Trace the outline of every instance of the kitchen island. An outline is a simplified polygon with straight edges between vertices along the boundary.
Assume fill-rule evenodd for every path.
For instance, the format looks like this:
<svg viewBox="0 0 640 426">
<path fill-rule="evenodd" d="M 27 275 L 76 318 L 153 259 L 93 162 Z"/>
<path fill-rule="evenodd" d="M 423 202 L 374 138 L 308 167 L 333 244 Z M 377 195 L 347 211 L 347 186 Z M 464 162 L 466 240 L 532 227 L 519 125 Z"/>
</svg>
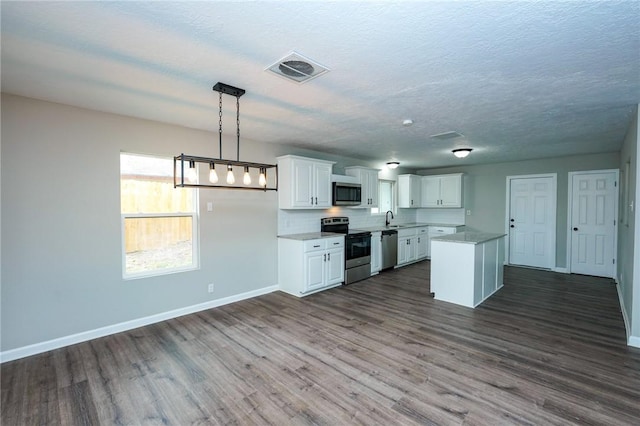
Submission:
<svg viewBox="0 0 640 426">
<path fill-rule="evenodd" d="M 503 286 L 504 240 L 505 234 L 501 234 L 477 232 L 462 232 L 433 238 L 431 244 L 431 291 L 436 299 L 473 308 L 481 303 Z"/>
</svg>

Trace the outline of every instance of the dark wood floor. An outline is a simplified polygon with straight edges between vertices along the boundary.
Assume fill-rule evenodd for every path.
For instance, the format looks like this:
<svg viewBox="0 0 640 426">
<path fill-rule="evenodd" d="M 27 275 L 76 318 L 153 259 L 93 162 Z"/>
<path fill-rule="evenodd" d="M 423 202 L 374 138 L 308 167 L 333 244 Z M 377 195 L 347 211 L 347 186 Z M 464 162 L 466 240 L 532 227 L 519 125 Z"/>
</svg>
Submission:
<svg viewBox="0 0 640 426">
<path fill-rule="evenodd" d="M 4 364 L 2 368 L 2 425 L 143 424 L 325 424 L 329 425 L 458 424 L 640 424 L 640 350 L 625 346 L 625 334 L 614 283 L 610 280 L 506 267 L 504 288 L 474 311 L 429 298 L 429 262 L 422 262 L 357 283 L 300 299 L 279 292 Z"/>
</svg>

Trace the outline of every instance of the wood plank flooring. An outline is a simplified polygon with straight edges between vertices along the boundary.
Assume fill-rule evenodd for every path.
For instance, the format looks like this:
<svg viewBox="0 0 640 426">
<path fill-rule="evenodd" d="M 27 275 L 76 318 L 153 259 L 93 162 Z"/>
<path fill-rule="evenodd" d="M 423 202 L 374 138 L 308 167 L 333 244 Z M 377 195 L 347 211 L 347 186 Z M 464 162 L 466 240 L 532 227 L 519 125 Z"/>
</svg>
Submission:
<svg viewBox="0 0 640 426">
<path fill-rule="evenodd" d="M 429 261 L 423 262 L 301 299 L 279 292 L 8 363 L 1 365 L 1 419 L 3 425 L 83 425 L 210 424 L 335 425 L 580 424 L 625 425 L 640 424 L 640 350 L 625 346 L 625 332 L 615 287 L 612 280 L 518 268 L 505 268 L 505 287 L 475 310 L 433 300 L 429 295 Z"/>
</svg>

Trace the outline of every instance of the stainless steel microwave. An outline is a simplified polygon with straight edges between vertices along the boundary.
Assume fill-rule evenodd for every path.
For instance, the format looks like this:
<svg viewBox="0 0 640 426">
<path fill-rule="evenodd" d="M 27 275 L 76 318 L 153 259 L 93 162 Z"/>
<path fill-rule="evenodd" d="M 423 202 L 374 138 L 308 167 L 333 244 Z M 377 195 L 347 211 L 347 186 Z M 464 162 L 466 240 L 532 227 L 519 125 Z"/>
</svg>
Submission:
<svg viewBox="0 0 640 426">
<path fill-rule="evenodd" d="M 335 206 L 352 206 L 361 204 L 361 185 L 356 183 L 334 182 L 332 184 L 332 204 Z"/>
</svg>

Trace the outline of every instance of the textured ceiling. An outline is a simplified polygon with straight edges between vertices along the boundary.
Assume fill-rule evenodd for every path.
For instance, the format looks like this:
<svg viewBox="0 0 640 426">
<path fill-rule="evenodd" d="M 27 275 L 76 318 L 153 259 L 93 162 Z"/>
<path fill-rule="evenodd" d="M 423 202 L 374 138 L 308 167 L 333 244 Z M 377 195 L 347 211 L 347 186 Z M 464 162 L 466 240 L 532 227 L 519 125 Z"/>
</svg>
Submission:
<svg viewBox="0 0 640 426">
<path fill-rule="evenodd" d="M 373 161 L 400 161 L 403 166 L 419 168 L 508 161 L 584 153 L 609 152 L 619 150 L 636 104 L 640 103 L 640 1 L 573 2 L 42 2 L 1 2 L 1 72 L 3 92 L 217 132 L 217 93 L 210 88 L 219 81 L 247 90 L 241 101 L 242 138 L 267 143 L 280 143 Z M 331 71 L 305 84 L 293 83 L 264 70 L 293 50 L 328 67 Z M 235 103 L 225 96 L 225 130 L 235 132 Z M 475 149 L 465 160 L 455 159 L 450 150 L 464 145 Z M 442 141 L 428 136 L 454 130 L 466 137 Z M 401 126 L 406 117 L 415 121 L 412 127 Z"/>
</svg>

